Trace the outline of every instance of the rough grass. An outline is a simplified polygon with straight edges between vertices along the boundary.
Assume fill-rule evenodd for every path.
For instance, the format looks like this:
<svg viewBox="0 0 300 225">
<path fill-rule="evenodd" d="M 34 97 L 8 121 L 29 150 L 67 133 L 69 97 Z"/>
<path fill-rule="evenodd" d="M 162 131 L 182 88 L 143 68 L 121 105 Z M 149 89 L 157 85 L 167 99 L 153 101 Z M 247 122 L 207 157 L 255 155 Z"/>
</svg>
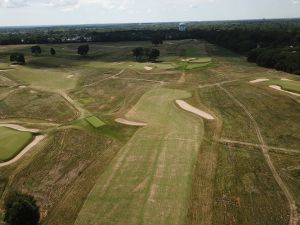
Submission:
<svg viewBox="0 0 300 225">
<path fill-rule="evenodd" d="M 201 120 L 186 113 L 177 108 L 173 101 L 182 98 L 186 98 L 190 96 L 187 92 L 167 89 L 158 89 L 146 93 L 137 104 L 126 116 L 130 119 L 147 122 L 148 126 L 138 130 L 113 161 L 105 172 L 99 179 L 97 183 L 89 195 L 77 219 L 75 224 L 91 224 L 95 223 L 104 224 L 181 224 L 185 221 L 185 216 L 187 212 L 188 201 L 188 197 L 190 190 L 191 178 L 193 167 L 201 140 L 203 130 Z"/>
<path fill-rule="evenodd" d="M 260 151 L 256 149 L 245 147 L 239 148 L 233 147 L 219 146 L 218 163 L 214 186 L 213 225 L 225 224 L 223 225 L 236 224 L 242 225 L 251 224 L 263 224 L 267 225 L 280 224 L 288 224 L 289 218 L 289 212 L 287 202 L 283 194 L 276 183 Z"/>
<path fill-rule="evenodd" d="M 0 127 L 0 162 L 7 161 L 11 159 L 19 153 L 32 139 L 32 134 L 28 132 L 23 132 L 4 127 Z"/>
<path fill-rule="evenodd" d="M 72 224 L 83 202 L 82 200 L 93 186 L 95 181 L 100 174 L 114 155 L 117 149 L 112 148 L 114 144 L 110 139 L 94 134 L 75 129 L 59 130 L 53 133 L 38 146 L 27 154 L 19 163 L 7 168 L 1 168 L 0 172 L 3 182 L 10 177 L 10 182 L 6 184 L 6 189 L 4 196 L 9 192 L 13 190 L 18 190 L 32 195 L 36 198 L 41 211 L 42 222 L 46 221 L 50 224 L 61 224 L 53 221 L 61 220 L 65 224 Z M 68 210 L 58 210 L 68 206 Z M 73 196 L 69 200 L 69 195 Z M 55 216 L 59 212 L 59 217 Z"/>
<path fill-rule="evenodd" d="M 72 120 L 76 117 L 76 114 L 72 108 L 68 106 L 67 102 L 63 98 L 57 94 L 53 94 L 30 89 L 28 88 L 19 88 L 4 98 L 0 100 L 0 118 L 4 119 L 13 118 L 26 118 L 44 120 L 56 122 L 66 122 Z"/>
</svg>

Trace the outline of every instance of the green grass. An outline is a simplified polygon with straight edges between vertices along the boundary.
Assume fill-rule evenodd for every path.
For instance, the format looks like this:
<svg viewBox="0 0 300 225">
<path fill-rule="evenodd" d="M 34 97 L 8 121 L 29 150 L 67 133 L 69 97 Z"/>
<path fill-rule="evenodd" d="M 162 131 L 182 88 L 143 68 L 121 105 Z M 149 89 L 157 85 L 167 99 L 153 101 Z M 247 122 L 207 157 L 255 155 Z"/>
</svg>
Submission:
<svg viewBox="0 0 300 225">
<path fill-rule="evenodd" d="M 277 80 L 274 80 L 267 82 L 271 85 L 276 85 L 280 86 L 283 90 L 299 93 L 300 93 L 300 81 L 289 81 Z"/>
<path fill-rule="evenodd" d="M 92 116 L 85 119 L 93 126 L 93 127 L 98 128 L 105 125 L 105 123 L 99 119 L 99 118 L 95 116 Z"/>
<path fill-rule="evenodd" d="M 0 162 L 7 161 L 13 158 L 31 141 L 32 137 L 33 137 L 31 133 L 18 131 L 13 129 L 4 127 L 0 127 Z"/>
<path fill-rule="evenodd" d="M 49 91 L 65 90 L 69 90 L 75 87 L 76 83 L 76 79 L 68 79 L 68 76 L 72 74 L 66 73 L 58 70 L 52 69 L 37 69 L 24 66 L 21 66 L 14 70 L 12 70 L 7 72 L 8 77 L 23 83 L 32 87 Z"/>
<path fill-rule="evenodd" d="M 190 94 L 184 91 L 167 89 L 156 89 L 145 94 L 135 106 L 127 115 L 129 119 L 148 122 L 147 126 L 138 130 L 135 134 L 123 148 L 104 173 L 99 179 L 87 198 L 79 214 L 75 224 L 92 224 L 96 223 L 103 224 L 171 224 L 182 224 L 185 220 L 187 210 L 193 167 L 203 132 L 203 128 L 201 120 L 177 108 L 173 100 L 190 97 Z"/>
</svg>

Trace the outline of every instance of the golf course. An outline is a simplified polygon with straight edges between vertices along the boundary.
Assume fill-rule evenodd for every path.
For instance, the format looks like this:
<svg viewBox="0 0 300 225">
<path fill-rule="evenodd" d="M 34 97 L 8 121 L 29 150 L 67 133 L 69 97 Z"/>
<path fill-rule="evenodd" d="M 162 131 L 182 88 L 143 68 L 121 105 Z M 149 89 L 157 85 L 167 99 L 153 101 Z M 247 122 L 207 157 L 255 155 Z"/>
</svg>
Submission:
<svg viewBox="0 0 300 225">
<path fill-rule="evenodd" d="M 89 53 L 83 56 L 76 54 L 80 43 L 41 44 L 42 53 L 31 55 L 29 44 L 0 46 L 0 224 L 4 225 L 5 199 L 14 190 L 33 196 L 40 209 L 40 225 L 269 225 L 300 225 L 300 76 L 262 67 L 246 61 L 245 57 L 203 40 L 188 39 L 167 41 L 154 47 L 160 51 L 160 56 L 155 60 L 139 60 L 132 50 L 150 49 L 154 48 L 150 41 L 89 43 Z M 25 65 L 11 65 L 9 57 L 14 51 L 26 55 Z M 48 54 L 52 48 L 56 51 L 55 55 Z"/>
</svg>

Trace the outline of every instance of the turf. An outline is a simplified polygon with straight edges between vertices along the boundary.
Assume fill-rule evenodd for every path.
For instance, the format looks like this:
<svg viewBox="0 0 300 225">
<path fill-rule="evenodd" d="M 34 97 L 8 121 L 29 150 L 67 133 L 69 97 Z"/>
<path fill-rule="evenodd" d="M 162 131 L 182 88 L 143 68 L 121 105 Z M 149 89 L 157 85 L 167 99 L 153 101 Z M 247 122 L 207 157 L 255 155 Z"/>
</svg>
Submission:
<svg viewBox="0 0 300 225">
<path fill-rule="evenodd" d="M 30 142 L 32 138 L 32 134 L 28 132 L 23 132 L 8 128 L 4 127 L 0 127 L 0 162 L 7 161 L 13 158 Z"/>
<path fill-rule="evenodd" d="M 99 118 L 95 116 L 92 116 L 85 119 L 93 126 L 93 127 L 98 128 L 105 125 L 105 123 L 99 119 Z"/>
<path fill-rule="evenodd" d="M 269 82 L 268 83 L 272 85 L 276 85 L 280 86 L 283 90 L 299 93 L 300 93 L 300 81 L 287 81 L 277 80 L 273 80 Z"/>
<path fill-rule="evenodd" d="M 187 212 L 188 198 L 190 190 L 191 176 L 203 130 L 201 119 L 194 117 L 189 114 L 182 111 L 175 106 L 174 100 L 189 97 L 189 93 L 183 91 L 167 89 L 158 89 L 146 93 L 135 106 L 127 115 L 129 119 L 148 122 L 148 126 L 138 130 L 126 145 L 122 148 L 120 152 L 97 182 L 97 183 L 87 198 L 80 212 L 75 224 L 137 224 L 182 224 L 185 220 L 185 216 Z"/>
</svg>

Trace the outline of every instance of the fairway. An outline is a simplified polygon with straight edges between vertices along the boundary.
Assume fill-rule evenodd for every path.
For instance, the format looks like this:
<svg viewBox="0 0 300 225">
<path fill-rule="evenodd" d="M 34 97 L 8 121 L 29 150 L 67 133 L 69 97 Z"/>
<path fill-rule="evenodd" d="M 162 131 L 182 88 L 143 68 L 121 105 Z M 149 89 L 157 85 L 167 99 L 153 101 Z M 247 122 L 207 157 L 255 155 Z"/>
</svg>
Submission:
<svg viewBox="0 0 300 225">
<path fill-rule="evenodd" d="M 85 119 L 93 126 L 93 127 L 98 128 L 105 125 L 105 123 L 99 119 L 99 118 L 95 116 L 92 116 Z"/>
<path fill-rule="evenodd" d="M 4 127 L 0 127 L 0 162 L 8 161 L 18 154 L 31 140 L 32 138 L 32 134 L 28 132 L 19 131 L 9 128 Z"/>
<path fill-rule="evenodd" d="M 193 168 L 201 141 L 203 133 L 203 129 L 202 120 L 192 116 L 188 113 L 176 107 L 174 101 L 177 99 L 182 99 L 190 97 L 189 93 L 184 91 L 167 89 L 156 89 L 145 94 L 131 111 L 127 114 L 127 118 L 134 121 L 143 121 L 148 124 L 146 127 L 139 129 L 126 145 L 124 146 L 105 172 L 99 179 L 86 200 L 80 212 L 75 224 L 77 225 L 104 224 L 110 225 L 125 224 L 135 225 L 142 224 L 159 224 L 170 225 L 183 224 L 186 216 Z"/>
</svg>

